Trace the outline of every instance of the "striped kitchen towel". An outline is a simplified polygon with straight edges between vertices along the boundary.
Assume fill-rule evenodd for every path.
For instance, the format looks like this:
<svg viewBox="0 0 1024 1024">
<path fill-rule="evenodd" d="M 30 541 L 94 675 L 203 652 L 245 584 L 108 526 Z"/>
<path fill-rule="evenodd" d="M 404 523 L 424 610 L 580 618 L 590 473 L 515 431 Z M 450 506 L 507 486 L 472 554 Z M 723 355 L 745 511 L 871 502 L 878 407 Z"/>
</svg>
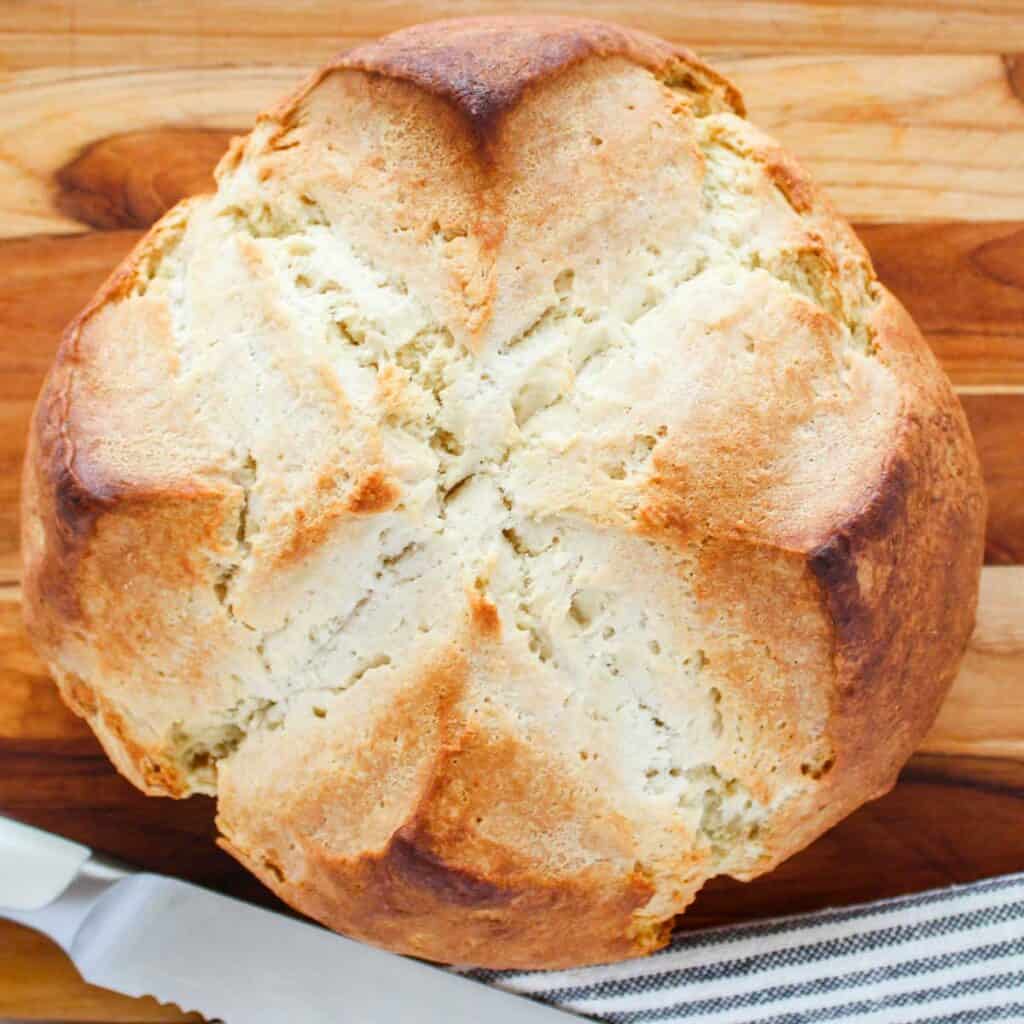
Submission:
<svg viewBox="0 0 1024 1024">
<path fill-rule="evenodd" d="M 679 935 L 668 948 L 643 959 L 606 966 L 553 972 L 468 972 L 479 980 L 559 1006 L 588 1018 L 620 1024 L 687 1021 L 704 1024 L 804 1024 L 837 1021 L 894 1024 L 980 1024 L 992 1021 L 1024 1022 L 1024 873 L 855 907 Z"/>
</svg>

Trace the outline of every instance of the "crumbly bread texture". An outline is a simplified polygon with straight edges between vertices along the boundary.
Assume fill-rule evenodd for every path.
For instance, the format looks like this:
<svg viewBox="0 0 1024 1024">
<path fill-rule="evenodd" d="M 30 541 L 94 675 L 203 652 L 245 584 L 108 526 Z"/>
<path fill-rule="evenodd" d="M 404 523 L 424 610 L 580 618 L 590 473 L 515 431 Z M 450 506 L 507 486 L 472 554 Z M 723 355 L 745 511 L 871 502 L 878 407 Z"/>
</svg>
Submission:
<svg viewBox="0 0 1024 1024">
<path fill-rule="evenodd" d="M 168 212 L 68 330 L 34 417 L 24 485 L 25 600 L 29 626 L 71 706 L 88 719 L 120 771 L 149 794 L 215 793 L 224 847 L 292 905 L 339 931 L 419 957 L 500 967 L 553 967 L 624 958 L 657 948 L 706 879 L 722 873 L 749 880 L 794 853 L 861 803 L 884 792 L 932 720 L 973 626 L 985 504 L 972 442 L 953 391 L 905 311 L 879 283 L 858 240 L 796 162 L 746 120 L 738 91 L 690 53 L 637 32 L 579 19 L 507 18 L 432 23 L 336 58 L 234 144 L 217 169 L 218 190 Z"/>
</svg>

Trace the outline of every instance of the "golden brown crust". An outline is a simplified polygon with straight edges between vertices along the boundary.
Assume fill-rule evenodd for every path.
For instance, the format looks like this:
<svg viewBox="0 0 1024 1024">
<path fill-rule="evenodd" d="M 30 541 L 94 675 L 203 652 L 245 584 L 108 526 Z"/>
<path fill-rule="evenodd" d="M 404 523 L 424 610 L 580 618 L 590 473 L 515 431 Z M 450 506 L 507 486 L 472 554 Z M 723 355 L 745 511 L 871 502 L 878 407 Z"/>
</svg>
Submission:
<svg viewBox="0 0 1024 1024">
<path fill-rule="evenodd" d="M 755 877 L 889 785 L 932 719 L 972 627 L 985 507 L 976 457 L 956 399 L 904 310 L 876 283 L 865 251 L 796 161 L 744 121 L 736 90 L 687 52 L 633 31 L 578 19 L 496 18 L 422 25 L 335 59 L 227 154 L 217 195 L 165 217 L 68 331 L 36 411 L 24 473 L 25 615 L 71 706 L 89 720 L 120 770 L 148 793 L 217 792 L 223 845 L 291 904 L 337 930 L 416 956 L 499 967 L 557 967 L 638 955 L 666 941 L 672 920 L 714 874 Z"/>
<path fill-rule="evenodd" d="M 464 117 L 480 147 L 492 145 L 504 119 L 530 87 L 549 80 L 588 59 L 620 57 L 648 69 L 665 80 L 684 82 L 696 91 L 717 95 L 719 102 L 742 114 L 742 98 L 734 86 L 690 52 L 642 32 L 590 20 L 549 16 L 485 17 L 433 22 L 410 27 L 340 56 L 326 69 L 347 68 L 403 80 L 452 104 Z"/>
<path fill-rule="evenodd" d="M 924 736 L 952 682 L 974 624 L 986 509 L 980 467 L 963 411 L 912 321 L 896 300 L 884 292 L 874 317 L 874 339 L 880 357 L 905 379 L 906 399 L 900 426 L 880 479 L 864 506 L 809 552 L 808 564 L 819 585 L 835 632 L 837 768 L 833 790 L 845 785 L 849 794 L 837 801 L 841 807 L 855 806 L 867 792 L 878 796 L 891 787 L 901 766 Z"/>
<path fill-rule="evenodd" d="M 135 287 L 148 259 L 162 248 L 181 221 L 186 206 L 181 205 L 154 227 L 113 271 L 83 311 L 65 329 L 54 364 L 44 382 L 32 416 L 22 487 L 23 557 L 26 567 L 26 607 L 29 624 L 46 618 L 52 608 L 71 621 L 81 614 L 78 598 L 70 586 L 74 567 L 84 554 L 98 518 L 115 504 L 121 494 L 109 479 L 77 451 L 72 432 L 71 396 L 82 331 L 108 305 L 121 299 Z M 45 533 L 45 543 L 27 529 L 29 524 L 37 524 Z"/>
<path fill-rule="evenodd" d="M 457 652 L 422 677 L 406 699 L 387 707 L 366 748 L 386 761 L 373 767 L 374 785 L 383 772 L 405 779 L 404 764 L 415 764 L 418 781 L 397 813 L 401 820 L 380 846 L 352 854 L 331 848 L 344 838 L 307 831 L 325 808 L 300 789 L 297 803 L 280 809 L 290 826 L 283 836 L 273 823 L 265 836 L 234 800 L 236 783 L 251 764 L 231 764 L 220 806 L 221 845 L 291 904 L 324 923 L 363 940 L 412 955 L 458 963 L 526 967 L 542 963 L 552 967 L 639 955 L 653 948 L 652 936 L 634 933 L 633 914 L 651 898 L 653 885 L 630 857 L 626 830 L 611 808 L 598 799 L 590 836 L 571 840 L 563 849 L 564 869 L 543 871 L 504 840 L 527 809 L 539 844 L 552 843 L 565 822 L 592 802 L 532 746 L 506 738 L 496 740 L 498 721 L 470 724 L 460 703 L 466 681 L 466 663 Z M 332 787 L 341 791 L 330 804 L 354 802 L 348 813 L 359 815 L 364 798 L 359 763 L 332 778 Z M 280 756 L 274 771 L 289 770 L 295 755 L 268 736 L 263 750 L 249 752 L 250 757 Z M 584 855 L 587 844 L 599 843 L 603 861 L 579 870 L 572 860 Z M 411 737 L 407 748 L 395 753 L 394 735 Z M 314 745 L 323 740 L 319 729 L 309 737 Z"/>
<path fill-rule="evenodd" d="M 178 798 L 189 796 L 189 784 L 177 766 L 157 747 L 145 747 L 135 740 L 134 731 L 119 712 L 101 699 L 83 680 L 71 675 L 61 681 L 61 692 L 64 699 L 73 710 L 87 720 L 103 743 L 108 754 L 122 772 L 148 794 Z"/>
<path fill-rule="evenodd" d="M 637 872 L 620 888 L 597 872 L 561 884 L 546 878 L 526 879 L 519 885 L 505 887 L 445 863 L 413 828 L 403 826 L 396 831 L 384 851 L 350 864 L 324 858 L 316 849 L 310 849 L 307 879 L 301 887 L 283 880 L 270 864 L 252 858 L 224 838 L 218 842 L 284 900 L 324 924 L 353 937 L 407 955 L 436 960 L 455 964 L 494 965 L 506 969 L 544 967 L 552 969 L 640 956 L 663 944 L 668 935 L 631 936 L 633 914 L 653 895 L 650 882 Z"/>
</svg>

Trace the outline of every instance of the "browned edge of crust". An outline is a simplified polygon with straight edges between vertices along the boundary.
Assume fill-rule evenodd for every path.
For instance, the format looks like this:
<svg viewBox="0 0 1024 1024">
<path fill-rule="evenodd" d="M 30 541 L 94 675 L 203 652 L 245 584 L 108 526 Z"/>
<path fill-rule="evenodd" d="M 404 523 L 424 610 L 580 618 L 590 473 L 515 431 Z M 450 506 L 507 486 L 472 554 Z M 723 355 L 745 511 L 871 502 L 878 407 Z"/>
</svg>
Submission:
<svg viewBox="0 0 1024 1024">
<path fill-rule="evenodd" d="M 529 747 L 499 735 L 467 713 L 461 704 L 469 662 L 456 646 L 385 712 L 369 742 L 382 751 L 385 773 L 391 756 L 403 757 L 387 739 L 396 729 L 412 730 L 418 774 L 392 830 L 371 848 L 335 849 L 317 835 L 318 799 L 291 807 L 280 821 L 280 811 L 265 811 L 236 820 L 232 790 L 237 780 L 229 773 L 218 807 L 219 845 L 292 906 L 333 929 L 386 948 L 422 958 L 502 968 L 554 967 L 620 959 L 645 954 L 668 937 L 666 929 L 634 929 L 634 913 L 650 900 L 655 888 L 642 867 L 624 856 L 620 862 L 596 862 L 581 871 L 549 871 L 481 835 L 474 827 L 493 805 L 525 801 L 548 809 L 557 821 L 574 799 L 571 793 L 551 790 L 549 777 Z M 340 799 L 360 797 L 344 789 L 359 783 L 342 780 Z"/>
<path fill-rule="evenodd" d="M 643 32 L 596 20 L 567 17 L 535 15 L 482 17 L 433 21 L 409 27 L 331 59 L 269 116 L 287 123 L 305 97 L 329 74 L 339 71 L 355 71 L 408 83 L 447 102 L 462 117 L 482 154 L 486 154 L 498 137 L 502 121 L 531 87 L 552 79 L 589 59 L 622 58 L 649 70 L 666 85 L 685 88 L 706 103 L 712 100 L 742 116 L 745 112 L 742 96 L 736 86 L 689 51 Z"/>
<path fill-rule="evenodd" d="M 29 441 L 24 465 L 21 504 L 22 545 L 25 561 L 25 616 L 29 628 L 45 612 L 39 601 L 49 604 L 64 617 L 72 621 L 80 616 L 80 607 L 73 588 L 74 568 L 87 546 L 98 518 L 122 497 L 110 481 L 100 478 L 78 454 L 70 429 L 70 405 L 81 336 L 89 321 L 109 304 L 123 298 L 135 286 L 144 263 L 174 232 L 173 224 L 182 216 L 182 208 L 193 200 L 184 200 L 167 213 L 114 269 L 85 308 L 65 328 L 53 364 L 44 381 L 31 418 Z M 42 525 L 46 535 L 44 551 L 37 551 L 28 534 L 32 525 Z"/>
<path fill-rule="evenodd" d="M 51 668 L 66 637 L 89 629 L 78 591 L 79 566 L 87 556 L 100 517 L 127 502 L 145 501 L 152 496 L 137 490 L 127 492 L 101 473 L 77 451 L 71 423 L 71 405 L 82 334 L 91 320 L 110 304 L 130 293 L 152 268 L 148 262 L 174 241 L 186 207 L 195 197 L 174 206 L 113 270 L 83 310 L 66 327 L 32 413 L 22 477 L 20 518 L 23 567 L 22 612 L 28 634 Z M 144 749 L 132 736 L 121 714 L 80 678 L 66 671 L 56 678 L 67 707 L 88 721 L 117 769 L 136 786 L 150 795 L 188 796 L 189 790 L 178 770 L 160 751 Z"/>
<path fill-rule="evenodd" d="M 869 795 L 882 793 L 931 720 L 949 684 L 973 622 L 984 511 L 976 462 L 963 416 L 947 386 L 948 398 L 930 393 L 922 412 L 912 407 L 880 483 L 863 508 L 806 555 L 833 626 L 837 713 L 836 751 L 843 768 L 824 780 L 823 793 L 834 806 L 800 837 L 809 841 Z M 666 83 L 719 92 L 726 104 L 742 114 L 742 103 L 735 88 L 688 53 L 643 34 L 592 21 L 552 18 L 496 18 L 434 23 L 410 29 L 342 56 L 321 69 L 283 109 L 292 112 L 302 97 L 332 71 L 349 70 L 405 81 L 448 102 L 464 119 L 483 150 L 493 145 L 506 115 L 529 89 L 592 57 L 622 57 L 651 70 Z M 120 498 L 109 483 L 93 476 L 77 456 L 69 429 L 70 391 L 81 331 L 92 316 L 131 289 L 144 255 L 158 247 L 159 226 L 140 243 L 66 332 L 56 362 L 37 404 L 26 474 L 34 474 L 34 486 L 25 488 L 23 522 L 32 518 L 49 534 L 44 552 L 30 550 L 25 615 L 37 636 L 80 616 L 74 585 L 74 563 L 81 558 L 99 516 Z M 600 894 L 534 889 L 522 895 L 446 863 L 416 818 L 395 832 L 382 855 L 365 860 L 345 878 L 332 863 L 313 865 L 321 882 L 352 882 L 362 912 L 393 894 L 399 902 L 411 893 L 424 902 L 424 917 L 438 916 L 442 936 L 455 925 L 444 913 L 516 904 L 513 916 L 524 928 L 561 925 L 592 895 L 597 908 Z M 290 902 L 335 926 L 350 919 L 316 906 L 316 884 L 288 882 L 226 841 L 222 844 Z M 604 959 L 638 952 L 619 927 L 649 890 L 637 879 L 601 924 L 619 931 L 605 935 Z M 541 948 L 551 962 L 580 963 L 579 945 L 539 931 L 521 952 L 521 966 L 536 966 Z M 961 473 L 951 478 L 931 440 L 936 428 L 950 437 Z M 945 517 L 943 537 L 963 536 L 967 550 L 948 561 L 936 527 L 926 525 L 936 513 Z M 872 762 L 873 740 L 890 725 L 896 727 L 885 761 Z M 105 726 L 143 766 L 147 755 L 130 744 L 115 720 L 104 714 Z M 865 567 L 886 577 L 880 593 L 863 593 Z M 72 694 L 68 702 L 87 715 L 97 701 Z M 376 491 L 366 494 L 369 505 L 388 499 Z M 145 783 L 154 792 L 157 784 L 138 767 Z M 925 346 L 914 330 L 910 347 Z M 901 564 L 890 565 L 893 552 L 902 552 Z M 363 938 L 380 940 L 369 927 Z"/>
<path fill-rule="evenodd" d="M 896 436 L 876 486 L 858 510 L 807 553 L 807 565 L 820 590 L 823 606 L 832 623 L 835 682 L 833 741 L 835 760 L 810 770 L 814 777 L 827 776 L 825 793 L 831 805 L 808 842 L 866 800 L 882 795 L 894 786 L 900 769 L 929 729 L 954 678 L 974 627 L 983 550 L 986 502 L 977 455 L 962 408 L 913 322 L 894 297 L 882 288 L 875 338 L 882 358 L 889 358 L 909 393 Z"/>
</svg>

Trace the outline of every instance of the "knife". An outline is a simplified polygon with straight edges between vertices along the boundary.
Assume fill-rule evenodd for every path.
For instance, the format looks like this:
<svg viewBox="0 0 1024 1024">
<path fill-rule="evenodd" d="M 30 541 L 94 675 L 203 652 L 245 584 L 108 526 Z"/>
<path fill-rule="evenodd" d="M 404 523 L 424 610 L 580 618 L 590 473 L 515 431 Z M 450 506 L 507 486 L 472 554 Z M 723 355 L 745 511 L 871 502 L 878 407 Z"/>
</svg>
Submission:
<svg viewBox="0 0 1024 1024">
<path fill-rule="evenodd" d="M 579 1018 L 445 970 L 358 943 L 323 929 L 166 876 L 132 871 L 98 856 L 86 847 L 0 816 L 0 915 L 47 934 L 65 950 L 87 982 L 133 996 L 147 995 L 231 1024 L 280 1024 L 283 1020 L 322 1024 L 462 1024 L 566 1024 Z"/>
</svg>

